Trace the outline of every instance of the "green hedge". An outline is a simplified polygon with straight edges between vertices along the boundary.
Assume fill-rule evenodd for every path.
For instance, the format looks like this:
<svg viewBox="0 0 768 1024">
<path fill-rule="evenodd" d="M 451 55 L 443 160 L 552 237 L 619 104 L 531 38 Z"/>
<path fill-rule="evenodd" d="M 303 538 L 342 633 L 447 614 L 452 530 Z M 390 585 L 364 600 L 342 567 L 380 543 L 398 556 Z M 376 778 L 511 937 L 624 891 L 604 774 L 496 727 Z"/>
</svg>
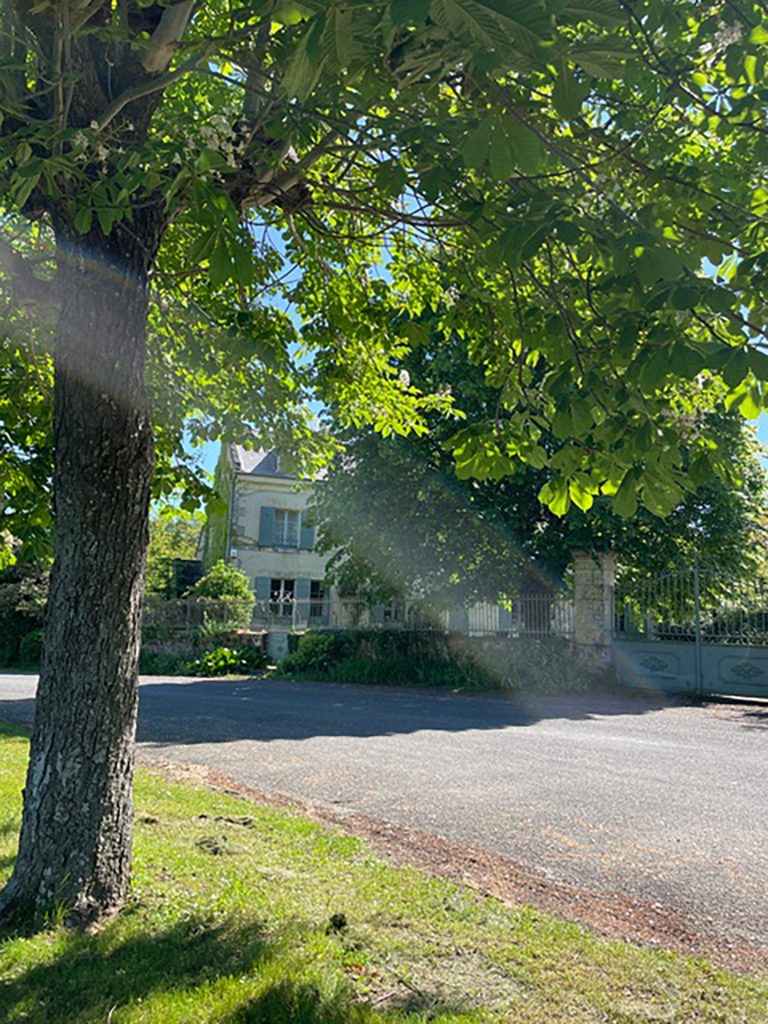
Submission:
<svg viewBox="0 0 768 1024">
<path fill-rule="evenodd" d="M 484 689 L 547 693 L 584 690 L 595 685 L 612 685 L 613 679 L 610 669 L 602 670 L 580 658 L 572 643 L 560 637 L 542 639 L 510 639 L 502 637 L 470 638 L 430 631 L 380 630 L 330 630 L 319 632 L 309 632 L 292 640 L 290 653 L 279 665 L 280 672 L 290 676 L 340 682 L 426 686 L 471 690 Z"/>
</svg>

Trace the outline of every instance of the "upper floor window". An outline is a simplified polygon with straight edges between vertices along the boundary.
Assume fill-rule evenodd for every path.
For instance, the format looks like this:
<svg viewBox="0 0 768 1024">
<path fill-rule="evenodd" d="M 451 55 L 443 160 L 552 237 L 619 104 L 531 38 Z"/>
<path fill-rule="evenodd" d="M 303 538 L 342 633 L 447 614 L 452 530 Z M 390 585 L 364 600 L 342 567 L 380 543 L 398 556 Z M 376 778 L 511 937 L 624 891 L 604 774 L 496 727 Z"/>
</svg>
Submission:
<svg viewBox="0 0 768 1024">
<path fill-rule="evenodd" d="M 274 546 L 299 547 L 299 536 L 300 514 L 297 510 L 281 509 L 275 509 L 274 530 Z"/>
</svg>

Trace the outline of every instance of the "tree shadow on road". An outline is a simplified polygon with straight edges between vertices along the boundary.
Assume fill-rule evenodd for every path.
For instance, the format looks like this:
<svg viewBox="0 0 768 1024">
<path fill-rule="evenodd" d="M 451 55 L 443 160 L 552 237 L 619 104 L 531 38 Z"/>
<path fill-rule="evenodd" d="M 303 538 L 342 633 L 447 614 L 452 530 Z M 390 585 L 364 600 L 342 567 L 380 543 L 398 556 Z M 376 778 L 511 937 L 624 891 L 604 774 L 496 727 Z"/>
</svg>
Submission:
<svg viewBox="0 0 768 1024">
<path fill-rule="evenodd" d="M 406 734 L 424 730 L 454 732 L 531 726 L 545 719 L 588 720 L 608 716 L 640 716 L 684 702 L 652 691 L 614 691 L 565 694 L 554 696 L 494 693 L 471 694 L 422 689 L 348 684 L 249 680 L 203 679 L 176 681 L 149 678 L 141 688 L 138 740 L 149 745 L 180 745 L 251 740 L 301 740 L 323 736 L 367 737 Z M 0 701 L 0 719 L 31 723 L 34 700 Z"/>
</svg>

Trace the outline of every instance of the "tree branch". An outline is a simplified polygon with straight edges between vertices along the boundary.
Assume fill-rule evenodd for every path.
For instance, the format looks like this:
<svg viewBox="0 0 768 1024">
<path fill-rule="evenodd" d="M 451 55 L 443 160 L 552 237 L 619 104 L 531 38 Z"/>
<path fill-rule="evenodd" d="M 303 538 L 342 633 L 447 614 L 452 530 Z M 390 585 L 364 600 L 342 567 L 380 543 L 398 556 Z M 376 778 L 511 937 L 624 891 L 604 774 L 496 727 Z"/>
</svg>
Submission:
<svg viewBox="0 0 768 1024">
<path fill-rule="evenodd" d="M 204 54 L 179 66 L 173 71 L 161 76 L 133 86 L 125 90 L 108 105 L 99 117 L 95 119 L 95 131 L 101 132 L 121 113 L 124 108 L 134 101 L 166 88 L 189 73 L 203 70 L 202 62 L 206 60 L 208 55 Z"/>
<path fill-rule="evenodd" d="M 150 39 L 150 44 L 142 59 L 142 67 L 149 73 L 158 73 L 166 71 L 191 19 L 197 0 L 182 0 L 165 8 L 159 23 Z"/>
<path fill-rule="evenodd" d="M 11 244 L 0 239 L 0 266 L 6 273 L 11 283 L 14 301 L 19 306 L 55 307 L 58 299 L 55 280 L 44 280 L 36 276 L 32 270 L 36 263 L 21 255 Z"/>
</svg>

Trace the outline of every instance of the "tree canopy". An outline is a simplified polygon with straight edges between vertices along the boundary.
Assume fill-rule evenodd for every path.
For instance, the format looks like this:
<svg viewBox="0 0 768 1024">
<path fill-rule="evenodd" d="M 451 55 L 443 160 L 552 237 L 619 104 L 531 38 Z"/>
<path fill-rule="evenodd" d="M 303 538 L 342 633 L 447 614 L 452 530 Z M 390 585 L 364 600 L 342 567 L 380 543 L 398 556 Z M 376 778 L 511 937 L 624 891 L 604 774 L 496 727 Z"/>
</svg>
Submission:
<svg viewBox="0 0 768 1024">
<path fill-rule="evenodd" d="M 442 417 L 431 416 L 427 435 L 383 438 L 368 426 L 339 433 L 345 447 L 313 494 L 311 513 L 318 524 L 321 548 L 330 554 L 328 576 L 344 591 L 380 599 L 392 596 L 419 596 L 439 605 L 497 599 L 523 592 L 545 592 L 561 585 L 575 549 L 617 551 L 621 578 L 647 579 L 697 560 L 734 574 L 757 571 L 756 561 L 765 544 L 766 480 L 753 430 L 736 411 L 726 412 L 715 394 L 698 395 L 697 418 L 731 459 L 724 478 L 714 476 L 684 498 L 664 519 L 640 507 L 630 520 L 614 513 L 609 499 L 600 495 L 586 512 L 573 505 L 564 516 L 556 516 L 539 502 L 538 494 L 548 483 L 549 470 L 524 464 L 499 479 L 458 478 L 448 446 L 454 427 Z M 485 383 L 481 369 L 467 364 L 461 344 L 438 346 L 422 345 L 403 365 L 414 383 L 428 387 L 430 379 L 452 379 L 456 404 L 467 411 L 467 426 L 493 415 L 498 392 Z M 565 443 L 546 432 L 539 441 L 552 458 Z"/>
<path fill-rule="evenodd" d="M 763 406 L 764 216 L 766 14 L 759 3 L 593 0 L 499 0 L 339 3 L 270 1 L 238 7 L 227 3 L 47 4 L 6 3 L 0 92 L 6 240 L 1 263 L 13 279 L 12 308 L 57 301 L 50 275 L 54 214 L 87 245 L 141 228 L 140 209 L 160 201 L 167 221 L 154 275 L 149 382 L 159 463 L 155 489 L 196 484 L 184 452 L 184 424 L 199 441 L 248 426 L 266 434 L 300 426 L 306 445 L 313 444 L 302 412 L 309 397 L 333 403 L 349 422 L 372 421 L 385 430 L 423 429 L 422 410 L 451 405 L 447 390 L 420 395 L 392 372 L 392 359 L 420 339 L 419 317 L 429 310 L 436 330 L 459 333 L 499 394 L 497 415 L 455 431 L 454 452 L 461 472 L 480 477 L 502 474 L 520 459 L 538 467 L 548 460 L 539 433 L 549 427 L 566 440 L 543 498 L 556 513 L 608 493 L 620 514 L 632 514 L 637 500 L 656 512 L 674 508 L 686 486 L 717 470 L 720 454 L 705 434 L 684 469 L 679 442 L 689 408 L 669 417 L 669 385 L 707 372 L 722 375 L 741 412 L 755 416 Z M 301 332 L 283 310 L 289 301 L 304 320 Z"/>
</svg>

